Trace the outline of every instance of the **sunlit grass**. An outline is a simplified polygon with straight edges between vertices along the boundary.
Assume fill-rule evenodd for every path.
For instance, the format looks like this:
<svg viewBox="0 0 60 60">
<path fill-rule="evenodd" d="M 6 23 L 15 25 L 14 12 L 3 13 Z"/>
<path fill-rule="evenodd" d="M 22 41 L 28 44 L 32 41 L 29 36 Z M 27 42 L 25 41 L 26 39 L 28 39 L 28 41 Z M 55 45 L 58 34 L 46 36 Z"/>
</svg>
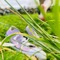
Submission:
<svg viewBox="0 0 60 60">
<path fill-rule="evenodd" d="M 40 20 L 40 24 L 37 21 L 39 21 L 39 19 L 37 19 L 37 21 L 36 20 L 35 16 L 38 17 L 36 14 L 35 16 L 31 17 L 32 15 L 30 15 L 23 9 L 25 11 L 26 15 L 22 15 L 22 14 L 20 14 L 18 11 L 13 8 L 13 6 L 10 5 L 7 1 L 5 0 L 8 4 L 13 8 L 14 11 L 16 12 L 17 15 L 16 16 L 19 16 L 20 19 L 15 20 L 15 18 L 14 19 L 10 18 L 11 20 L 7 22 L 7 21 L 4 22 L 4 20 L 1 21 L 4 22 L 6 25 L 7 23 L 10 24 L 10 25 L 7 26 L 10 26 L 13 25 L 17 27 L 22 30 L 21 27 L 16 26 L 18 25 L 18 23 L 19 23 L 19 26 L 20 26 L 21 23 L 19 22 L 19 20 L 21 21 L 24 22 L 25 25 L 24 28 L 26 27 L 26 25 L 29 25 L 30 27 L 33 28 L 36 32 L 38 34 L 39 37 L 41 36 L 41 38 L 43 38 L 43 40 L 41 40 L 41 39 L 34 36 L 31 36 L 27 34 L 21 34 L 27 37 L 33 42 L 33 44 L 37 45 L 42 48 L 46 53 L 49 53 L 50 55 L 54 57 L 54 60 L 56 58 L 57 60 L 60 60 L 60 16 L 59 13 L 60 13 L 60 11 L 59 11 L 59 6 L 58 3 L 59 3 L 59 0 L 56 0 L 55 6 L 53 8 L 52 12 L 48 14 L 47 12 L 45 16 L 44 11 L 42 11 L 45 18 L 46 22 L 44 22 Z M 51 31 L 52 32 L 52 35 L 50 33 L 49 34 L 47 30 L 44 29 L 48 26 L 49 28 L 51 28 L 49 29 L 50 32 L 50 29 L 53 30 Z M 41 26 L 43 24 L 45 26 L 44 28 Z M 57 38 L 53 38 L 53 36 L 56 36 Z M 43 9 L 41 8 L 41 10 Z M 17 25 L 16 22 L 17 22 Z M 17 33 L 20 34 L 20 33 Z M 4 39 L 7 40 L 7 39 Z M 4 43 L 5 41 L 3 42 Z M 28 15 L 26 16 L 26 15 Z M 27 17 L 27 16 L 29 16 Z M 18 20 L 18 22 L 17 21 Z M 12 22 L 12 21 L 14 21 Z M 13 23 L 15 23 L 13 24 Z M 48 25 L 46 26 L 46 25 Z M 17 1 L 17 0 L 16 0 Z M 19 4 L 19 3 L 18 3 Z M 22 7 L 21 7 L 22 8 Z M 12 16 L 13 17 L 13 16 Z M 23 21 L 22 20 L 23 20 Z M 25 21 L 25 22 L 24 22 Z M 8 22 L 9 22 L 9 23 Z M 16 25 L 15 24 L 16 24 Z M 23 25 L 23 24 L 22 24 Z M 22 27 L 23 28 L 23 27 Z M 5 32 L 5 31 L 4 31 Z M 3 36 L 3 35 L 2 35 Z M 52 60 L 53 60 L 53 59 Z"/>
<path fill-rule="evenodd" d="M 16 26 L 21 32 L 25 32 L 25 27 L 26 29 L 27 23 L 26 22 L 21 20 L 18 16 L 13 14 L 9 14 L 9 15 L 0 16 L 0 39 L 1 37 L 4 38 L 6 32 L 9 28 L 11 26 Z M 34 18 L 39 15 L 35 14 L 32 14 L 30 15 Z M 27 14 L 23 14 L 24 17 L 27 18 L 29 18 L 25 15 Z"/>
</svg>

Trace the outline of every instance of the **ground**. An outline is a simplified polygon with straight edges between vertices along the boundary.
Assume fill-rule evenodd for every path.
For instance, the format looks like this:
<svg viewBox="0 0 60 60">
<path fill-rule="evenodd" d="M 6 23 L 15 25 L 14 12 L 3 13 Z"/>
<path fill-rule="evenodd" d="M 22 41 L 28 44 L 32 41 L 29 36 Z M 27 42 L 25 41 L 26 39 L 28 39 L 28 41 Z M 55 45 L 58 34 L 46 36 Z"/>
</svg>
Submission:
<svg viewBox="0 0 60 60">
<path fill-rule="evenodd" d="M 3 37 L 4 37 L 6 32 L 9 28 L 11 26 L 16 26 L 21 32 L 25 32 L 25 29 L 27 25 L 28 24 L 16 15 L 12 14 L 10 14 L 8 15 L 0 16 L 0 40 L 2 36 Z M 35 14 L 29 14 L 34 18 L 38 16 L 39 15 Z M 28 16 L 27 18 L 26 14 L 23 14 L 23 15 L 27 20 Z"/>
<path fill-rule="evenodd" d="M 5 36 L 6 32 L 9 28 L 11 26 L 16 26 L 20 31 L 24 33 L 25 31 L 26 33 L 25 29 L 27 25 L 28 24 L 16 15 L 12 14 L 10 14 L 8 15 L 0 16 L 0 42 Z M 18 60 L 16 59 L 21 60 L 26 60 L 26 56 L 20 52 L 21 53 L 13 54 L 13 53 L 8 51 L 4 51 L 4 56 L 5 60 L 13 60 L 14 57 L 14 60 Z M 38 15 L 37 13 L 35 14 L 30 14 L 32 17 L 34 19 L 39 16 Z M 25 14 L 21 14 L 27 19 L 28 19 L 27 15 Z M 1 55 L 0 53 L 0 60 L 2 60 Z M 50 19 L 49 15 L 51 14 L 48 14 L 48 19 Z M 39 23 L 41 22 L 37 21 L 35 21 Z M 17 55 L 18 55 L 18 56 L 17 57 Z M 24 58 L 23 59 L 23 57 L 24 57 Z"/>
<path fill-rule="evenodd" d="M 21 20 L 22 19 L 17 16 L 18 15 L 11 14 L 8 15 L 0 16 L 0 42 L 5 36 L 6 32 L 9 28 L 11 26 L 16 26 L 21 32 L 25 32 L 25 27 L 26 29 L 27 23 L 25 21 Z M 16 59 L 20 60 L 24 60 L 26 58 L 24 54 L 20 53 L 14 54 L 12 52 L 6 51 L 4 53 L 4 60 L 13 60 L 14 57 L 14 60 L 18 60 Z M 36 14 L 30 14 L 33 18 L 39 16 Z M 29 18 L 25 15 L 27 14 L 23 14 L 24 17 L 27 18 Z M 0 53 L 0 60 L 2 60 L 1 55 Z M 19 56 L 16 56 L 17 55 Z M 23 57 L 24 57 L 24 58 L 23 59 Z"/>
</svg>

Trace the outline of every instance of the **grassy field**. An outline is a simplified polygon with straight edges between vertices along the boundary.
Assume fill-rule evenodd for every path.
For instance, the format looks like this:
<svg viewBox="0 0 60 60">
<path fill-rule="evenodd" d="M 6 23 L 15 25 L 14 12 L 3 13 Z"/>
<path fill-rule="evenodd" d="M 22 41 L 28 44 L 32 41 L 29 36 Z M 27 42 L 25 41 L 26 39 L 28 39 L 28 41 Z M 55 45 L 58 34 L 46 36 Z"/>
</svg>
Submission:
<svg viewBox="0 0 60 60">
<path fill-rule="evenodd" d="M 16 26 L 21 32 L 25 32 L 25 29 L 27 25 L 27 23 L 19 18 L 18 16 L 13 14 L 9 14 L 9 15 L 0 16 L 0 41 L 2 41 L 2 40 L 5 36 L 6 32 L 9 28 L 11 26 Z M 14 57 L 14 60 L 26 60 L 26 56 L 20 52 L 21 53 L 15 52 L 17 53 L 14 53 L 10 51 L 4 51 L 3 56 L 4 58 L 3 59 L 6 60 L 13 60 Z M 32 14 L 30 15 L 34 18 L 38 16 L 37 14 Z M 23 15 L 27 20 L 28 16 L 27 18 L 26 14 L 23 14 Z M 2 60 L 2 59 L 2 55 L 0 53 L 0 60 Z M 24 57 L 24 58 L 23 59 L 23 57 Z"/>
<path fill-rule="evenodd" d="M 46 21 L 44 22 L 40 20 L 40 22 L 38 18 L 37 20 L 36 17 L 38 17 L 38 14 L 30 14 L 31 16 L 30 18 L 30 15 L 28 19 L 27 14 L 23 14 L 24 17 L 22 18 L 26 21 L 20 20 L 22 19 L 17 16 L 18 15 L 11 14 L 3 16 L 0 16 L 0 41 L 2 41 L 2 44 L 0 46 L 0 60 L 14 60 L 12 59 L 17 60 L 30 60 L 32 59 L 28 59 L 28 57 L 24 54 L 21 52 L 21 48 L 18 53 L 18 50 L 17 52 L 15 48 L 15 51 L 12 47 L 10 50 L 10 47 L 6 48 L 8 47 L 4 47 L 2 46 L 5 41 L 6 43 L 8 39 L 9 41 L 11 36 L 9 36 L 5 38 L 6 31 L 12 26 L 16 26 L 20 31 L 24 33 L 25 31 L 25 29 L 27 25 L 28 22 L 29 26 L 35 30 L 39 37 L 40 37 L 42 38 L 38 38 L 35 36 L 30 36 L 26 34 L 23 35 L 27 37 L 28 37 L 31 42 L 33 42 L 33 44 L 35 44 L 38 48 L 38 46 L 42 48 L 43 50 L 47 55 L 46 57 L 48 58 L 45 60 L 60 60 L 60 16 L 59 12 L 60 14 L 59 3 L 58 5 L 59 1 L 60 0 L 56 0 L 56 3 L 51 12 L 49 14 L 47 11 L 46 15 L 43 10 L 42 12 L 44 17 Z M 32 16 L 34 20 L 31 19 Z M 5 40 L 2 40 L 3 39 Z"/>
<path fill-rule="evenodd" d="M 9 15 L 0 16 L 0 41 L 2 36 L 4 38 L 6 32 L 9 28 L 11 26 L 16 26 L 21 32 L 25 32 L 25 29 L 27 25 L 25 21 L 21 20 L 18 16 L 13 14 L 9 14 Z M 32 14 L 30 15 L 34 18 L 38 16 L 37 14 Z M 23 15 L 27 20 L 28 16 L 27 18 L 26 14 L 23 14 Z"/>
<path fill-rule="evenodd" d="M 0 16 L 0 40 L 1 42 L 3 38 L 5 38 L 6 31 L 12 26 L 16 26 L 20 31 L 24 33 L 25 31 L 26 33 L 25 29 L 27 25 L 28 24 L 16 15 L 12 14 L 10 14 L 8 15 Z M 27 60 L 26 56 L 24 54 L 20 52 L 18 52 L 14 53 L 10 51 L 5 51 L 5 49 L 3 54 L 4 60 L 13 60 L 14 57 L 14 60 L 18 60 L 16 59 L 21 60 Z M 36 20 L 37 23 L 41 23 L 35 19 L 37 18 L 35 17 L 38 17 L 38 14 L 30 14 L 32 18 Z M 47 14 L 48 18 L 46 19 L 50 19 L 48 20 L 52 19 L 51 13 L 49 13 Z M 23 14 L 23 15 L 28 21 L 28 18 L 26 14 Z M 0 60 L 2 60 L 2 55 L 0 53 Z M 42 26 L 42 27 L 46 29 L 46 26 Z M 50 32 L 50 31 L 51 30 L 47 31 Z M 50 16 L 51 16 L 51 17 L 50 18 Z M 50 55 L 49 54 L 49 56 L 50 56 Z M 23 59 L 23 57 L 24 57 L 24 58 Z M 28 60 L 29 60 L 29 59 L 28 58 Z"/>
</svg>

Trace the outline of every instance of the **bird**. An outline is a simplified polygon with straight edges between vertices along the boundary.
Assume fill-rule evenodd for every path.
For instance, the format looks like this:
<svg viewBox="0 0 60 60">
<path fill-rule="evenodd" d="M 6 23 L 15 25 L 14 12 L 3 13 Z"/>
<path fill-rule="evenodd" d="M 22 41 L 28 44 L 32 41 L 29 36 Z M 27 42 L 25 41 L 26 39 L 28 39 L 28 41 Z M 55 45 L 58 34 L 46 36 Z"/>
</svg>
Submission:
<svg viewBox="0 0 60 60">
<path fill-rule="evenodd" d="M 46 54 L 42 49 L 41 47 L 38 47 L 33 44 L 29 42 L 29 39 L 27 39 L 23 36 L 19 34 L 17 34 L 15 35 L 10 38 L 10 41 L 13 45 L 14 43 L 14 48 L 18 49 L 16 50 L 21 50 L 22 52 L 23 53 L 29 56 L 31 56 L 32 60 L 46 60 Z M 20 32 L 19 29 L 14 26 L 12 26 L 7 30 L 6 35 L 7 36 L 8 36 L 17 32 Z"/>
</svg>

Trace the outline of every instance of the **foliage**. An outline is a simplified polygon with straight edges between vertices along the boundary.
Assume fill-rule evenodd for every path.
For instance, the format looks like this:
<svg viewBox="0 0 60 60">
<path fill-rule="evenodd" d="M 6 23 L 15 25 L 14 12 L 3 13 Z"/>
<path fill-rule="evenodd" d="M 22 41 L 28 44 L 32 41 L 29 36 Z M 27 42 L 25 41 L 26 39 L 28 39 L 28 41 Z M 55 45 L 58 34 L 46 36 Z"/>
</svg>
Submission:
<svg viewBox="0 0 60 60">
<path fill-rule="evenodd" d="M 56 0 L 56 2 L 55 5 L 51 14 L 53 15 L 49 17 L 49 18 L 47 17 L 47 13 L 45 14 L 45 12 L 42 10 L 42 8 L 39 9 L 42 10 L 43 15 L 45 17 L 46 22 L 44 22 L 40 20 L 40 25 L 22 7 L 17 0 L 16 1 L 20 7 L 23 9 L 24 12 L 26 13 L 26 15 L 28 16 L 28 18 L 25 17 L 26 17 L 19 13 L 14 7 L 9 4 L 9 2 L 7 0 L 5 0 L 14 10 L 16 12 L 17 16 L 19 16 L 20 19 L 24 20 L 30 27 L 34 29 L 38 35 L 40 37 L 40 36 L 43 36 L 41 38 L 38 38 L 34 36 L 31 36 L 27 34 L 22 34 L 24 36 L 28 37 L 30 39 L 30 41 L 32 41 L 34 45 L 35 44 L 37 46 L 41 47 L 50 57 L 53 57 L 50 60 L 52 59 L 53 60 L 57 59 L 57 60 L 60 60 L 60 34 L 59 33 L 60 33 L 60 16 L 59 13 L 60 13 L 60 11 L 59 11 L 59 0 Z M 52 29 L 53 34 L 52 35 L 48 33 L 45 29 L 45 28 L 42 28 L 41 24 L 43 24 L 44 26 L 47 26 Z M 7 39 L 4 39 L 2 43 L 6 42 Z M 21 34 L 21 33 L 17 33 L 17 34 Z M 39 21 L 38 17 L 37 20 Z M 56 36 L 56 37 L 53 36 Z M 6 37 L 9 38 L 9 37 Z M 50 17 L 52 17 L 50 18 Z M 56 38 L 56 37 L 58 37 Z M 52 18 L 52 19 L 51 19 Z M 54 37 L 54 38 L 53 38 Z M 3 45 L 3 44 L 2 45 Z"/>
</svg>

